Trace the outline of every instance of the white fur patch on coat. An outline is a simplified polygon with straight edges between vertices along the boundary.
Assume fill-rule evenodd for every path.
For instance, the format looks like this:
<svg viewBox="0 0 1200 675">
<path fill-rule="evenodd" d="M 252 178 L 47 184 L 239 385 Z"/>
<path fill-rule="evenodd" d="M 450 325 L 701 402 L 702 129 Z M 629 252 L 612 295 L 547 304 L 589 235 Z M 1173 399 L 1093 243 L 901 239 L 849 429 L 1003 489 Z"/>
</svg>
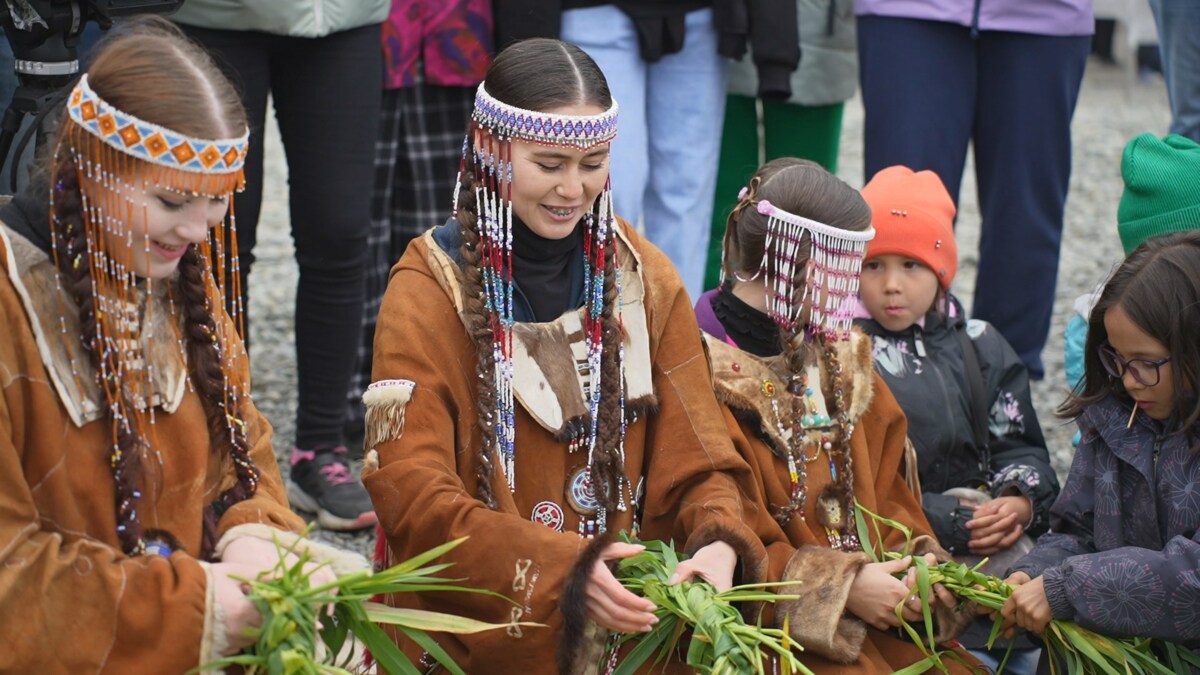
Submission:
<svg viewBox="0 0 1200 675">
<path fill-rule="evenodd" d="M 376 381 L 368 386 L 362 397 L 365 410 L 365 427 L 364 448 L 371 453 L 379 444 L 401 438 L 404 430 L 406 407 L 417 384 L 411 380 L 397 379 Z"/>
</svg>

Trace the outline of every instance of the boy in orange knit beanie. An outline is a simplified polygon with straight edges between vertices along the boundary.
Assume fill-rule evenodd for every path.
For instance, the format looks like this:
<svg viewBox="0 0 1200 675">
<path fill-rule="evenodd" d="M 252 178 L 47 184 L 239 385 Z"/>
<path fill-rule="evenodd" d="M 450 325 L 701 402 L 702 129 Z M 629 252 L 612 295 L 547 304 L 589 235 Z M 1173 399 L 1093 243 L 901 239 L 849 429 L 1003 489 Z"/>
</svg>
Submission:
<svg viewBox="0 0 1200 675">
<path fill-rule="evenodd" d="M 987 572 L 999 574 L 1032 546 L 1031 538 L 1047 530 L 1049 510 L 1059 490 L 1031 398 L 1028 373 L 1019 357 L 999 332 L 983 321 L 969 320 L 949 290 L 958 266 L 953 227 L 955 206 L 937 174 L 895 165 L 879 172 L 861 192 L 873 212 L 872 223 L 876 233 L 865 254 L 859 285 L 863 311 L 855 324 L 873 338 L 874 365 L 907 415 L 909 436 L 917 451 L 924 511 L 944 549 L 973 563 L 981 556 L 991 556 Z M 986 646 L 991 621 L 980 620 L 958 639 L 987 664 L 1003 656 L 1004 645 L 989 653 Z M 1005 672 L 1032 673 L 1039 651 L 1026 638 L 1018 640 Z"/>
</svg>

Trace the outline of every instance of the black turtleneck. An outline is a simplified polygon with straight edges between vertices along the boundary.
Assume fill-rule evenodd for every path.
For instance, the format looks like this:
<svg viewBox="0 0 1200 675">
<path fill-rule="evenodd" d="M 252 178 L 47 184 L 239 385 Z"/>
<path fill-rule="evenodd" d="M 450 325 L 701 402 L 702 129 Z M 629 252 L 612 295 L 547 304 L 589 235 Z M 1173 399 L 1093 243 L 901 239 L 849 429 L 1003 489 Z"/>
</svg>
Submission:
<svg viewBox="0 0 1200 675">
<path fill-rule="evenodd" d="M 767 314 L 749 305 L 734 295 L 731 283 L 725 283 L 720 288 L 712 303 L 713 311 L 729 336 L 739 348 L 756 356 L 767 357 L 779 354 L 781 350 L 781 340 L 778 327 Z"/>
<path fill-rule="evenodd" d="M 553 321 L 570 308 L 572 288 L 570 274 L 572 262 L 576 256 L 582 255 L 582 228 L 578 223 L 571 234 L 561 239 L 547 239 L 537 234 L 522 222 L 514 218 L 513 227 L 513 274 L 515 282 L 532 309 L 537 322 Z"/>
</svg>

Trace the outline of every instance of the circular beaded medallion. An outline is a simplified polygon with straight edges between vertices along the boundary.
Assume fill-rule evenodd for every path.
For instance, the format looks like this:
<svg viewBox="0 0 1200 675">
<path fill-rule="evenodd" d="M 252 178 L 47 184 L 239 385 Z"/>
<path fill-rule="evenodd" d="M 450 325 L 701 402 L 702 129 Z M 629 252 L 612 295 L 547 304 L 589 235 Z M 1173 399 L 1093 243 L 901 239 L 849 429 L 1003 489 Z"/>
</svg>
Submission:
<svg viewBox="0 0 1200 675">
<path fill-rule="evenodd" d="M 561 506 L 551 501 L 542 501 L 535 505 L 530 516 L 531 521 L 544 525 L 555 531 L 563 531 L 565 520 L 565 512 Z"/>
<path fill-rule="evenodd" d="M 572 509 L 581 514 L 587 516 L 596 514 L 599 508 L 599 503 L 595 496 L 588 467 L 585 463 L 573 469 L 569 476 L 565 489 L 566 497 Z"/>
</svg>

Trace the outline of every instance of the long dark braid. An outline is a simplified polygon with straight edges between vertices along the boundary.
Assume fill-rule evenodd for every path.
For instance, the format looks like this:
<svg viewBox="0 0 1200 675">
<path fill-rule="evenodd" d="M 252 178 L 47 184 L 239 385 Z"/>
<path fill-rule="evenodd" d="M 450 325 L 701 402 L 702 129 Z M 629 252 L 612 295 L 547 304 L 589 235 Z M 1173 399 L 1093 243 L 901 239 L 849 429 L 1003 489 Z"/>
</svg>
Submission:
<svg viewBox="0 0 1200 675">
<path fill-rule="evenodd" d="M 476 184 L 473 172 L 463 168 L 459 186 L 457 218 L 461 233 L 460 253 L 463 260 L 463 289 L 464 317 L 469 338 L 476 347 L 477 362 L 476 366 L 478 394 L 477 401 L 478 426 L 481 434 L 481 443 L 476 471 L 476 496 L 491 508 L 497 507 L 492 482 L 495 469 L 493 451 L 496 444 L 495 421 L 496 399 L 498 395 L 495 387 L 492 330 L 484 303 L 481 244 L 478 229 L 478 206 L 475 190 Z"/>
<path fill-rule="evenodd" d="M 181 299 L 185 345 L 191 380 L 205 404 L 212 447 L 227 446 L 238 481 L 205 508 L 201 554 L 206 557 L 211 554 L 216 543 L 217 526 L 220 516 L 231 506 L 254 495 L 259 478 L 259 472 L 251 459 L 243 405 L 240 397 L 228 395 L 228 379 L 221 363 L 220 351 L 222 347 L 213 314 L 220 311 L 209 294 L 205 276 L 210 269 L 196 245 L 191 245 L 179 263 L 178 287 Z"/>
<path fill-rule="evenodd" d="M 609 228 L 610 238 L 605 244 L 605 265 L 602 318 L 601 393 L 598 412 L 597 445 L 595 449 L 592 466 L 595 497 L 609 512 L 616 509 L 621 493 L 624 470 L 621 454 L 621 428 L 624 423 L 621 391 L 623 374 L 620 361 L 622 330 L 618 319 L 617 264 L 616 249 L 618 238 L 616 234 L 617 224 L 614 219 Z M 608 217 L 601 212 L 599 218 Z"/>
<path fill-rule="evenodd" d="M 123 385 L 117 381 L 116 362 L 103 344 L 96 312 L 96 300 L 91 268 L 92 261 L 88 246 L 88 236 L 82 218 L 83 203 L 76 160 L 60 149 L 54 176 L 53 197 L 53 212 L 55 220 L 51 228 L 60 281 L 78 307 L 82 344 L 94 371 L 97 385 L 120 398 L 121 410 L 132 411 L 135 407 Z M 140 498 L 143 472 L 137 417 L 127 413 L 115 426 L 113 474 L 117 534 L 123 551 L 130 555 L 141 552 L 144 544 L 137 509 Z"/>
</svg>

